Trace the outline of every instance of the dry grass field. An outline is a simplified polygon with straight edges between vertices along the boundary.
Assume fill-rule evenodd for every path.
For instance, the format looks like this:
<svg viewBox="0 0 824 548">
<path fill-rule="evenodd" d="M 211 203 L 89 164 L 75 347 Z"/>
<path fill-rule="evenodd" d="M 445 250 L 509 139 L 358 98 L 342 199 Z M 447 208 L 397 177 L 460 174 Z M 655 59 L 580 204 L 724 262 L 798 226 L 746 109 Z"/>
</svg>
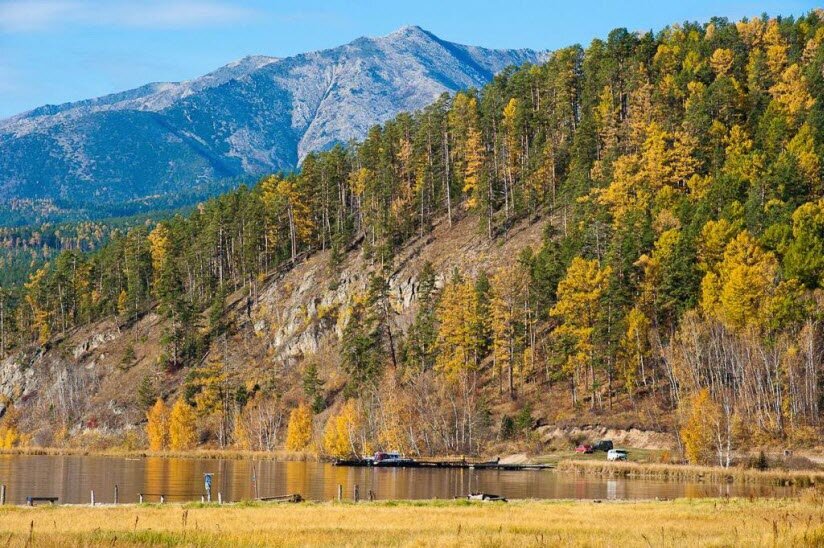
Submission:
<svg viewBox="0 0 824 548">
<path fill-rule="evenodd" d="M 344 503 L 200 505 L 156 505 L 105 507 L 62 506 L 29 508 L 7 506 L 0 509 L 0 546 L 233 546 L 509 546 L 757 546 L 824 546 L 824 510 L 821 495 L 794 499 L 773 500 L 715 499 L 638 502 L 519 501 L 507 503 L 471 503 L 459 501 Z"/>
</svg>

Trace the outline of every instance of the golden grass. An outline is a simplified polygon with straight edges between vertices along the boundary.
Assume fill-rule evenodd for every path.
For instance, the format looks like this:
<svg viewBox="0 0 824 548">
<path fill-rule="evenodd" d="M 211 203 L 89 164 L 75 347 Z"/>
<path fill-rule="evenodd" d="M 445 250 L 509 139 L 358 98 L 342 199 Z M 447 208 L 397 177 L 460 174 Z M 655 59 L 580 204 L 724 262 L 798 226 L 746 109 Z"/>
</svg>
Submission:
<svg viewBox="0 0 824 548">
<path fill-rule="evenodd" d="M 704 481 L 718 483 L 734 483 L 807 487 L 824 484 L 824 472 L 814 471 L 799 471 L 773 470 L 761 471 L 752 469 L 683 465 L 623 462 L 587 461 L 574 460 L 558 462 L 557 471 L 581 475 L 590 475 L 604 477 L 617 477 L 659 479 L 679 481 Z"/>
<path fill-rule="evenodd" d="M 824 512 L 821 496 L 798 499 L 755 500 L 733 499 L 709 499 L 656 502 L 626 502 L 520 501 L 508 503 L 468 503 L 464 501 L 282 504 L 190 505 L 91 507 L 72 506 L 27 508 L 7 507 L 0 508 L 0 544 L 8 546 L 194 546 L 419 546 L 699 546 L 756 545 L 811 546 L 824 544 Z"/>
</svg>

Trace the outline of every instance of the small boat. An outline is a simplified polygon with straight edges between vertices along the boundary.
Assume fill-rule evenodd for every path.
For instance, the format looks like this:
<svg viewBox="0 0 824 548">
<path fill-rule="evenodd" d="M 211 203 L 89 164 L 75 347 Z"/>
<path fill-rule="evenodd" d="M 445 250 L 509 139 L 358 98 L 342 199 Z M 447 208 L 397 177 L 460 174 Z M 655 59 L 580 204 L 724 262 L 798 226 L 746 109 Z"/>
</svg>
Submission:
<svg viewBox="0 0 824 548">
<path fill-rule="evenodd" d="M 386 467 L 399 466 L 407 466 L 416 462 L 413 459 L 405 457 L 398 452 L 376 452 L 371 459 L 371 464 L 374 466 L 382 466 Z"/>
</svg>

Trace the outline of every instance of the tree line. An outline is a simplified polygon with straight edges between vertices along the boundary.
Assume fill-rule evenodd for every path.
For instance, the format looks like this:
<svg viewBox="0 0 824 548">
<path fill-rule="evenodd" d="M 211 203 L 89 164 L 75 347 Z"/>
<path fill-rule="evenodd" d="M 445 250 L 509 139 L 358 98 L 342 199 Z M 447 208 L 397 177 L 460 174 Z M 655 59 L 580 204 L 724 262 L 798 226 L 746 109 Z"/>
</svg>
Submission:
<svg viewBox="0 0 824 548">
<path fill-rule="evenodd" d="M 443 96 L 421 111 L 403 114 L 371 130 L 363 141 L 308 155 L 299 173 L 272 175 L 201 204 L 192 214 L 113 234 L 109 243 L 92 254 L 70 249 L 32 273 L 22 290 L 0 293 L 0 356 L 30 344 L 45 345 L 70 329 L 108 316 L 135 317 L 156 306 L 167 321 L 163 361 L 171 369 L 193 365 L 223 328 L 220 315 L 227 293 L 245 287 L 253 296 L 268 273 L 291 266 L 312 252 L 329 249 L 333 269 L 350 247 L 361 244 L 373 268 L 367 292 L 353 299 L 340 348 L 340 361 L 349 378 L 346 406 L 331 424 L 328 446 L 356 451 L 381 439 L 415 450 L 475 450 L 502 426 L 489 424 L 489 382 L 498 382 L 495 398 L 517 398 L 520 383 L 566 384 L 571 405 L 603 410 L 617 398 L 654 397 L 676 413 L 686 455 L 727 465 L 734 447 L 744 439 L 811 439 L 820 428 L 824 257 L 824 185 L 821 162 L 824 133 L 824 27 L 820 10 L 797 18 L 756 18 L 733 23 L 723 19 L 672 26 L 654 34 L 614 29 L 605 40 L 558 50 L 542 65 L 506 69 L 484 88 Z M 477 220 L 478 230 L 488 238 L 505 238 L 516 222 L 548 220 L 542 246 L 525 250 L 511 267 L 469 278 L 457 271 L 438 289 L 431 271 L 420 272 L 419 312 L 407 333 L 394 333 L 388 291 L 396 253 L 411 240 L 468 215 Z"/>
</svg>

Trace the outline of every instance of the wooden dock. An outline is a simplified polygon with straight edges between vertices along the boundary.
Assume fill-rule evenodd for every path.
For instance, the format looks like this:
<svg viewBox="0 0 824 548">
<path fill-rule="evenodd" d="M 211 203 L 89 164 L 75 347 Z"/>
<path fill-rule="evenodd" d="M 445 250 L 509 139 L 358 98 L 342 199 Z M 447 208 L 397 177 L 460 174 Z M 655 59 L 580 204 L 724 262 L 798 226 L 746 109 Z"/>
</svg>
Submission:
<svg viewBox="0 0 824 548">
<path fill-rule="evenodd" d="M 551 464 L 502 463 L 495 461 L 475 462 L 463 460 L 435 460 L 431 461 L 419 460 L 407 460 L 395 462 L 391 461 L 375 463 L 369 459 L 340 459 L 333 462 L 334 466 L 355 467 L 398 468 L 420 468 L 453 469 L 493 470 L 508 471 L 547 470 L 556 467 Z"/>
</svg>

